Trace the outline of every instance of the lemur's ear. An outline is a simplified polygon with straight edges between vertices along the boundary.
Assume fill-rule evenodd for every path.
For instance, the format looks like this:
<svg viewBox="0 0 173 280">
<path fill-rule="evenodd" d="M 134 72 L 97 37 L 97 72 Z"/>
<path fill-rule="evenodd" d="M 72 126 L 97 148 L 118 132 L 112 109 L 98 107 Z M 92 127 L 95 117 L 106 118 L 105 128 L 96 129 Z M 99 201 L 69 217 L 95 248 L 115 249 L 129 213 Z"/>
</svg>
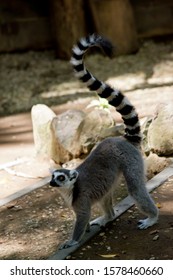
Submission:
<svg viewBox="0 0 173 280">
<path fill-rule="evenodd" d="M 77 178 L 79 174 L 76 170 L 70 170 L 70 174 L 69 172 L 70 176 L 70 181 L 74 179 L 78 179 Z"/>
</svg>

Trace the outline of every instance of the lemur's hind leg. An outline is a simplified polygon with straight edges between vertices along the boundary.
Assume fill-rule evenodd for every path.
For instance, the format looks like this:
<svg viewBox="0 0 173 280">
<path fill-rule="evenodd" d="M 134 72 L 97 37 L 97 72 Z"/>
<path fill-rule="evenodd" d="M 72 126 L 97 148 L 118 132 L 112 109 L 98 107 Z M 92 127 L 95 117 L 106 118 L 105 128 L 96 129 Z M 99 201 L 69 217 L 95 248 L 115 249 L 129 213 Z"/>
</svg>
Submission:
<svg viewBox="0 0 173 280">
<path fill-rule="evenodd" d="M 92 225 L 96 225 L 103 226 L 103 227 L 109 222 L 113 220 L 115 215 L 113 207 L 112 195 L 112 191 L 109 191 L 101 200 L 99 203 L 104 213 L 104 216 L 99 217 L 89 224 Z"/>
<path fill-rule="evenodd" d="M 135 196 L 133 196 L 135 200 L 136 202 L 136 204 L 141 211 L 142 212 L 148 216 L 146 219 L 140 220 L 139 220 L 138 224 L 138 228 L 141 229 L 145 229 L 157 223 L 158 217 L 158 210 L 154 203 L 154 202 L 150 196 L 145 189 L 142 191 L 140 191 L 140 196 L 138 195 L 136 199 L 135 198 Z"/>
<path fill-rule="evenodd" d="M 141 229 L 145 229 L 153 225 L 157 222 L 158 218 L 158 210 L 154 203 L 145 186 L 145 180 L 141 178 L 145 177 L 143 176 L 132 176 L 130 175 L 135 173 L 133 173 L 130 172 L 126 178 L 129 193 L 133 198 L 136 204 L 136 205 L 142 213 L 144 213 L 147 217 L 148 218 L 139 221 L 138 224 L 138 228 Z M 138 174 L 137 171 L 135 174 Z"/>
<path fill-rule="evenodd" d="M 111 220 L 113 219 L 115 215 L 113 207 L 112 193 L 112 189 L 106 196 L 104 196 L 100 203 L 101 206 L 104 212 L 105 216 L 104 215 L 105 219 L 105 220 L 109 221 L 113 221 Z"/>
</svg>

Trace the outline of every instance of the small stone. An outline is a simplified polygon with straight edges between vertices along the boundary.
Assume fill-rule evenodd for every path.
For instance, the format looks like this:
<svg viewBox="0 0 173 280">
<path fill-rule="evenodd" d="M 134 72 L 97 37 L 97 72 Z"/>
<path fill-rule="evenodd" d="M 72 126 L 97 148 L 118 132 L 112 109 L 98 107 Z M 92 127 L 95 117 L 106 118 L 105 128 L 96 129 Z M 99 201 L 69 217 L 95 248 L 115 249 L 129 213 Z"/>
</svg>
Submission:
<svg viewBox="0 0 173 280">
<path fill-rule="evenodd" d="M 46 218 L 46 214 L 42 214 L 42 218 Z"/>
<path fill-rule="evenodd" d="M 148 233 L 151 235 L 155 234 L 159 232 L 159 230 L 153 230 Z"/>
<path fill-rule="evenodd" d="M 124 250 L 120 253 L 124 254 L 128 253 Z"/>
<path fill-rule="evenodd" d="M 27 233 L 27 229 L 25 228 L 24 228 L 20 230 L 20 233 Z"/>
<path fill-rule="evenodd" d="M 69 255 L 65 258 L 68 260 L 72 259 L 71 258 L 71 255 Z"/>
<path fill-rule="evenodd" d="M 37 199 L 38 198 L 43 196 L 43 194 L 36 194 Z"/>
<path fill-rule="evenodd" d="M 110 251 L 112 249 L 110 248 L 112 247 L 108 246 L 106 247 L 107 251 Z"/>
<path fill-rule="evenodd" d="M 159 239 L 159 235 L 155 235 L 153 238 L 153 241 L 157 241 Z"/>
<path fill-rule="evenodd" d="M 12 215 L 8 215 L 7 218 L 8 216 L 8 220 L 13 220 L 14 219 Z"/>
<path fill-rule="evenodd" d="M 22 206 L 18 205 L 14 206 L 12 209 L 15 211 L 19 211 L 23 209 Z"/>
<path fill-rule="evenodd" d="M 127 236 L 125 235 L 123 235 L 123 239 L 127 239 Z"/>
</svg>

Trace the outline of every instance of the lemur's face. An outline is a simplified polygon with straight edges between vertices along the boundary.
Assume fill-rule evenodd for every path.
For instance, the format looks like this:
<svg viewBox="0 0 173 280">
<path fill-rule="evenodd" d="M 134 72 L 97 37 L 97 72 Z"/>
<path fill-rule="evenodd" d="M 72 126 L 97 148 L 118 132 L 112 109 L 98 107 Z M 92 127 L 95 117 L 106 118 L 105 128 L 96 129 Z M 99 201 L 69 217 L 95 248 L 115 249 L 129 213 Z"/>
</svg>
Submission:
<svg viewBox="0 0 173 280">
<path fill-rule="evenodd" d="M 75 170 L 60 169 L 52 172 L 52 177 L 50 182 L 50 186 L 55 187 L 61 187 L 68 188 L 72 186 L 76 181 L 78 176 L 78 172 Z"/>
</svg>

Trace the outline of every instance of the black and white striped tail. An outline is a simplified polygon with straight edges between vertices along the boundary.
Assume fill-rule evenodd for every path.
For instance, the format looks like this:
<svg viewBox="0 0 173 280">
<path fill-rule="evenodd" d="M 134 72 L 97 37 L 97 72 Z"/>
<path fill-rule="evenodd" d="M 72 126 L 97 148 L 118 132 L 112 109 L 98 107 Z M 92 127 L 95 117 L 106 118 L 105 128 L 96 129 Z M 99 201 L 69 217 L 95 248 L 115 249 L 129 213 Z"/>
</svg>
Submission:
<svg viewBox="0 0 173 280">
<path fill-rule="evenodd" d="M 98 35 L 94 34 L 85 38 L 81 38 L 76 45 L 72 48 L 72 54 L 71 63 L 75 71 L 76 76 L 83 82 L 84 82 L 91 91 L 96 91 L 98 95 L 102 98 L 106 98 L 108 100 L 109 104 L 115 107 L 117 111 L 121 114 L 125 125 L 125 133 L 124 137 L 129 141 L 134 144 L 140 144 L 141 140 L 141 136 L 140 127 L 138 116 L 133 105 L 130 102 L 120 91 L 111 87 L 105 83 L 100 81 L 96 78 L 86 69 L 84 64 L 83 59 L 85 53 L 90 47 L 97 46 L 103 49 L 106 55 L 111 56 L 113 48 L 112 44 L 106 39 Z"/>
</svg>

